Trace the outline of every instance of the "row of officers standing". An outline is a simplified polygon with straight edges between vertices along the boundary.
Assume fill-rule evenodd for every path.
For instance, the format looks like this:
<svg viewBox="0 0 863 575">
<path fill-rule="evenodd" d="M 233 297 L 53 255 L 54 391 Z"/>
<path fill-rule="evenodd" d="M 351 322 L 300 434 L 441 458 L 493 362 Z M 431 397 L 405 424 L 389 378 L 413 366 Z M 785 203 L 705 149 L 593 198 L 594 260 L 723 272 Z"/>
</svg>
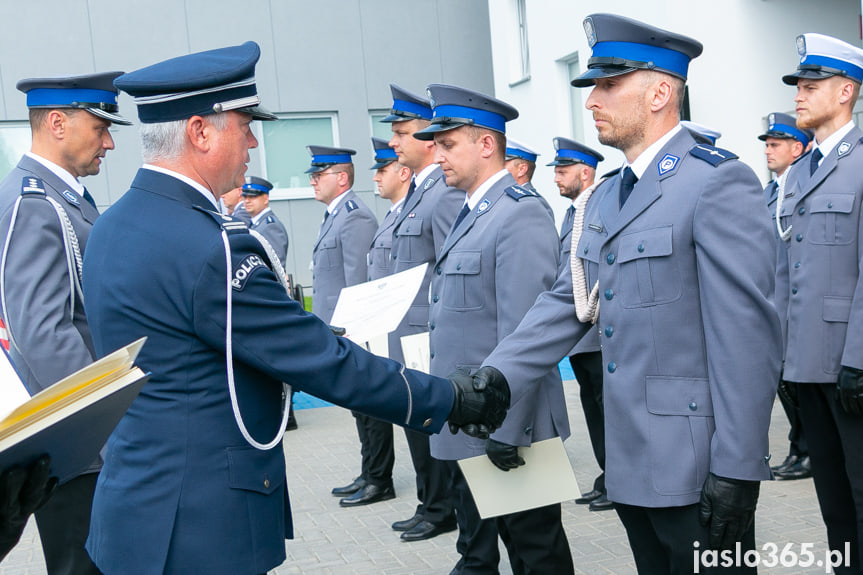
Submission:
<svg viewBox="0 0 863 575">
<path fill-rule="evenodd" d="M 555 138 L 555 182 L 573 204 L 559 233 L 547 204 L 528 183 L 535 153 L 505 139 L 506 126 L 519 112 L 500 100 L 460 87 L 433 83 L 426 99 L 392 85 L 391 142 L 375 141 L 377 186 L 393 207 L 380 225 L 353 192 L 353 149 L 309 146 L 315 198 L 328 205 L 313 254 L 313 316 L 286 294 L 280 245 L 222 212 L 238 187 L 253 228 L 276 218 L 250 200 L 270 191 L 267 181 L 244 176 L 248 149 L 258 145 L 248 124 L 274 117 L 260 107 L 253 76 L 260 51 L 254 43 L 175 58 L 131 73 L 21 81 L 30 108 L 34 147 L 1 185 L 0 302 L 13 360 L 33 392 L 141 335 L 149 338 L 138 360 L 151 379 L 109 440 L 105 463 L 60 486 L 36 516 L 51 573 L 262 573 L 280 564 L 293 531 L 280 442 L 287 412 L 285 384 L 354 410 L 362 448 L 361 475 L 334 492 L 345 507 L 393 498 L 391 421 L 405 427 L 417 477 L 418 511 L 392 527 L 410 542 L 458 528 L 456 574 L 497 573 L 502 539 L 514 573 L 573 573 L 574 567 L 558 504 L 482 520 L 456 461 L 483 454 L 504 473 L 525 464 L 518 450 L 544 439 L 570 435 L 558 361 L 573 357 L 596 457 L 605 473 L 581 500 L 614 509 L 624 525 L 639 573 L 692 573 L 694 544 L 701 549 L 752 549 L 760 481 L 772 478 L 767 432 L 777 388 L 800 421 L 831 550 L 852 551 L 836 572 L 861 573 L 860 531 L 863 526 L 863 342 L 859 336 L 862 180 L 856 165 L 863 133 L 850 121 L 863 79 L 863 50 L 828 36 L 803 33 L 796 42 L 801 64 L 782 81 L 797 87 L 796 118 L 772 114 L 764 141 L 789 143 L 797 157 L 764 192 L 750 167 L 680 125 L 679 112 L 690 61 L 703 52 L 699 41 L 624 17 L 595 13 L 583 21 L 592 56 L 573 87 L 593 87 L 587 100 L 601 143 L 623 151 L 624 166 L 596 180 L 599 153 L 567 138 Z M 430 264 L 421 291 L 389 343 L 390 359 L 375 358 L 327 329 L 340 288 L 423 264 Z M 113 143 L 107 126 L 129 122 L 117 114 L 117 89 L 127 90 L 137 103 L 145 162 L 127 193 L 101 217 L 78 179 L 95 173 Z M 404 368 L 400 337 L 426 330 L 430 336 L 430 376 Z"/>
</svg>

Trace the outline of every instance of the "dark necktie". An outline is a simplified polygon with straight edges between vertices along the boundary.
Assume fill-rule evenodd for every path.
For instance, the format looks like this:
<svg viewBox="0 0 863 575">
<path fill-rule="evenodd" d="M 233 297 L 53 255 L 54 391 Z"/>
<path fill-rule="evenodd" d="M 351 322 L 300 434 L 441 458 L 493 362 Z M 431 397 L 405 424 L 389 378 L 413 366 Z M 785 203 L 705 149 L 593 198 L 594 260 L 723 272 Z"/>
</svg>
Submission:
<svg viewBox="0 0 863 575">
<path fill-rule="evenodd" d="M 823 155 L 819 148 L 815 148 L 811 154 L 810 163 L 810 177 L 817 170 L 819 162 L 823 157 Z"/>
<path fill-rule="evenodd" d="M 624 170 L 622 174 L 619 200 L 621 209 L 631 193 L 638 178 L 635 175 L 630 166 L 627 166 Z"/>
<path fill-rule="evenodd" d="M 83 197 L 89 204 L 93 206 L 93 208 L 98 210 L 94 199 L 85 186 L 83 193 Z"/>
<path fill-rule="evenodd" d="M 453 225 L 452 229 L 455 230 L 468 214 L 471 211 L 467 203 L 465 203 L 462 209 L 459 213 Z"/>
<path fill-rule="evenodd" d="M 575 208 L 574 205 L 571 205 L 566 212 L 561 229 L 560 237 L 562 237 L 571 231 L 575 212 Z"/>
<path fill-rule="evenodd" d="M 416 183 L 415 178 L 412 178 L 411 181 L 408 191 L 405 197 L 405 203 L 406 205 L 411 196 L 416 189 Z"/>
</svg>

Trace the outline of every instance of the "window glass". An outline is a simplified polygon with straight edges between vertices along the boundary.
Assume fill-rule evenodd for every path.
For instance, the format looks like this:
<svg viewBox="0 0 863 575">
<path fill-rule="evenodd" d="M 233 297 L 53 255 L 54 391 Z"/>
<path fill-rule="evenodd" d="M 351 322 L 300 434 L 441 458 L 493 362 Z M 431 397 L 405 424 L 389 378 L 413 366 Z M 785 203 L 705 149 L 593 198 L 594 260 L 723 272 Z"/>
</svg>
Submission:
<svg viewBox="0 0 863 575">
<path fill-rule="evenodd" d="M 31 141 L 31 135 L 29 123 L 0 123 L 0 179 L 4 178 L 17 164 L 22 155 L 30 149 Z"/>
<path fill-rule="evenodd" d="M 309 187 L 308 175 L 304 172 L 310 165 L 310 158 L 305 146 L 312 145 L 334 146 L 334 118 L 330 116 L 304 116 L 302 117 L 283 117 L 274 121 L 261 122 L 263 137 L 262 145 L 267 179 L 277 188 L 284 189 Z"/>
</svg>

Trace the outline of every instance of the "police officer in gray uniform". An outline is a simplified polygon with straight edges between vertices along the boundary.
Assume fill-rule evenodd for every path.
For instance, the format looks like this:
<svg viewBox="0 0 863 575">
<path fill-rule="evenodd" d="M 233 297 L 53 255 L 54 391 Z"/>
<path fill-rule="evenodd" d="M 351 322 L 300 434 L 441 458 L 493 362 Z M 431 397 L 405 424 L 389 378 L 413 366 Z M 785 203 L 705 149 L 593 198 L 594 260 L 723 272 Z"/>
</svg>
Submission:
<svg viewBox="0 0 863 575">
<path fill-rule="evenodd" d="M 9 334 L 11 359 L 30 392 L 35 394 L 95 360 L 95 355 L 80 288 L 82 255 L 92 226 L 99 214 L 93 198 L 78 179 L 98 173 L 105 154 L 115 146 L 109 130 L 110 124 L 130 125 L 129 121 L 118 115 L 117 92 L 112 83 L 120 71 L 65 78 L 22 79 L 16 87 L 27 95 L 33 146 L 0 184 L 0 239 L 3 243 L 0 258 L 0 309 Z M 91 501 L 102 460 L 98 460 L 80 476 L 60 486 L 51 501 L 35 514 L 49 573 L 98 573 L 83 547 L 89 528 Z"/>
<path fill-rule="evenodd" d="M 595 478 L 592 489 L 575 500 L 576 504 L 588 504 L 591 511 L 612 510 L 613 504 L 607 497 L 605 485 L 605 454 L 604 423 L 602 403 L 602 365 L 599 332 L 594 326 L 576 345 L 569 353 L 569 361 L 579 385 L 581 403 L 593 452 L 602 473 Z M 574 219 L 577 215 L 583 221 L 583 212 L 576 214 L 575 200 L 578 196 L 594 185 L 597 164 L 605 158 L 593 149 L 568 138 L 557 137 L 553 140 L 555 159 L 547 165 L 554 167 L 555 181 L 562 196 L 570 199 L 573 203 L 567 210 L 560 231 L 560 260 L 558 275 L 562 273 L 564 267 L 570 267 L 571 235 Z"/>
<path fill-rule="evenodd" d="M 532 178 L 534 174 L 536 166 L 536 162 L 539 154 L 527 146 L 508 137 L 506 140 L 505 167 L 515 180 L 517 184 L 532 192 L 538 192 L 532 183 Z M 550 205 L 542 195 L 537 193 L 537 196 L 549 213 L 554 220 L 554 212 Z"/>
<path fill-rule="evenodd" d="M 403 205 L 411 179 L 411 170 L 398 163 L 398 157 L 386 140 L 373 137 L 372 142 L 375 155 L 375 163 L 371 168 L 376 171 L 373 179 L 377 184 L 380 197 L 391 202 L 391 206 L 376 232 L 368 252 L 368 280 L 376 280 L 390 275 L 390 259 L 393 227 Z M 395 498 L 392 474 L 395 459 L 392 424 L 355 412 L 356 424 L 360 440 L 362 460 L 360 476 L 364 482 L 363 488 L 340 500 L 340 505 L 344 507 L 360 506 Z"/>
<path fill-rule="evenodd" d="M 754 515 L 761 480 L 770 479 L 768 430 L 781 361 L 781 334 L 773 300 L 776 240 L 764 207 L 761 185 L 753 172 L 730 152 L 698 142 L 679 125 L 679 107 L 690 60 L 703 51 L 700 42 L 617 15 L 595 14 L 587 17 L 583 25 L 593 53 L 586 72 L 571 82 L 577 87 L 594 86 L 585 106 L 592 110 L 601 143 L 621 149 L 626 159 L 623 169 L 580 198 L 586 205 L 582 230 L 574 225 L 571 267 L 565 268 L 551 291 L 542 294 L 516 331 L 491 353 L 475 377 L 487 382 L 503 378 L 513 384 L 513 407 L 536 393 L 530 382 L 561 359 L 596 322 L 602 341 L 607 493 L 625 527 L 639 573 L 692 573 L 694 541 L 701 548 L 754 548 Z"/>
<path fill-rule="evenodd" d="M 268 180 L 254 176 L 247 176 L 242 187 L 242 197 L 245 210 L 251 217 L 249 228 L 262 234 L 274 250 L 284 268 L 289 244 L 286 228 L 269 206 L 269 194 L 273 186 Z"/>
<path fill-rule="evenodd" d="M 394 274 L 425 263 L 429 264 L 421 287 L 405 317 L 389 338 L 389 352 L 392 359 L 404 363 L 401 345 L 401 337 L 428 331 L 429 307 L 428 291 L 434 262 L 456 217 L 464 202 L 465 192 L 446 184 L 441 167 L 434 162 L 435 146 L 433 141 L 417 140 L 412 134 L 428 126 L 433 115 L 429 101 L 396 85 L 390 84 L 393 102 L 390 114 L 381 121 L 391 124 L 392 137 L 389 143 L 397 153 L 400 163 L 413 170 L 413 177 L 405 204 L 394 225 L 391 264 Z M 443 463 L 431 457 L 428 435 L 404 428 L 416 477 L 418 504 L 413 517 L 392 523 L 392 529 L 403 532 L 400 539 L 408 542 L 428 539 L 457 528 Z"/>
<path fill-rule="evenodd" d="M 356 150 L 313 145 L 306 148 L 312 157 L 311 166 L 307 171 L 317 200 L 328 205 L 313 252 L 313 313 L 327 323 L 331 320 L 341 288 L 365 282 L 367 278 L 367 249 L 377 228 L 377 222 L 373 213 L 358 197 L 353 191 L 354 169 L 351 156 L 356 155 Z"/>
<path fill-rule="evenodd" d="M 797 128 L 795 117 L 779 112 L 768 114 L 768 130 L 757 138 L 765 142 L 765 152 L 768 168 L 776 177 L 766 185 L 764 192 L 772 220 L 776 219 L 776 204 L 779 194 L 784 192 L 790 166 L 808 150 L 808 146 L 814 136 L 811 130 Z M 791 386 L 796 386 L 791 382 L 786 382 L 780 386 L 778 397 L 790 423 L 788 438 L 790 443 L 789 452 L 784 461 L 772 468 L 777 478 L 786 479 L 799 479 L 811 477 L 811 463 L 808 453 L 808 447 L 799 414 L 799 409 L 785 391 Z M 787 309 L 789 290 L 787 268 L 787 253 L 785 242 L 777 242 L 776 305 L 780 318 L 784 342 L 787 325 L 784 319 Z"/>
<path fill-rule="evenodd" d="M 354 167 L 351 156 L 357 153 L 351 149 L 312 145 L 306 147 L 311 156 L 311 166 L 307 171 L 317 200 L 328 205 L 313 252 L 312 268 L 313 274 L 313 313 L 327 323 L 331 320 L 341 289 L 367 281 L 368 274 L 367 259 L 368 248 L 377 229 L 377 222 L 373 213 L 356 195 L 351 189 L 354 181 Z M 346 486 L 333 488 L 332 494 L 336 496 L 352 495 L 366 486 L 366 481 L 361 474 Z"/>
<path fill-rule="evenodd" d="M 465 190 L 468 196 L 435 262 L 430 291 L 430 370 L 432 374 L 461 370 L 467 374 L 478 368 L 497 343 L 514 330 L 537 296 L 553 284 L 558 264 L 558 240 L 553 221 L 537 194 L 517 185 L 505 167 L 505 123 L 519 116 L 514 107 L 490 97 L 461 87 L 435 84 L 428 87 L 434 113 L 431 125 L 413 136 L 422 139 L 434 138 L 436 147 L 435 161 L 440 164 L 448 184 Z M 560 374 L 555 365 L 530 379 L 532 391 L 530 400 L 511 404 L 510 416 L 488 440 L 473 439 L 463 433 L 430 439 L 432 456 L 445 462 L 452 481 L 459 532 L 457 549 L 461 557 L 452 573 L 497 573 L 499 559 L 498 536 L 504 541 L 514 573 L 573 573 L 572 557 L 562 525 L 560 503 L 482 520 L 457 460 L 485 454 L 503 472 L 523 464 L 517 448 L 554 437 L 568 438 L 570 431 Z"/>
<path fill-rule="evenodd" d="M 850 567 L 837 567 L 836 573 L 860 573 L 863 566 L 860 541 L 863 528 L 863 409 L 863 288 L 861 282 L 861 204 L 863 193 L 860 165 L 863 160 L 863 133 L 851 120 L 863 77 L 863 49 L 831 37 L 808 33 L 796 38 L 800 61 L 797 72 L 783 77 L 785 84 L 796 85 L 797 127 L 814 130 L 813 150 L 791 166 L 784 190 L 778 197 L 779 233 L 787 249 L 786 278 L 780 279 L 790 287 L 787 310 L 787 338 L 783 379 L 796 384 L 800 415 L 807 438 L 814 482 L 831 549 L 845 554 L 845 545 L 850 546 Z M 783 390 L 794 400 L 794 387 Z"/>
</svg>

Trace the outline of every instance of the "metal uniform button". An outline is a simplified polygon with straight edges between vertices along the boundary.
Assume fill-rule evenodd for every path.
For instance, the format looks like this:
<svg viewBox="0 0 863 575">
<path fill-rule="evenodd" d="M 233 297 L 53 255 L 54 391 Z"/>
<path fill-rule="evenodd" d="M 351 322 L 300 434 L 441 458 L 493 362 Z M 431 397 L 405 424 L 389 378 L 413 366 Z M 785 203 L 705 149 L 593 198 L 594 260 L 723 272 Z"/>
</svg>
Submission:
<svg viewBox="0 0 863 575">
<path fill-rule="evenodd" d="M 439 297 L 436 295 L 434 295 L 432 299 L 433 303 L 437 303 L 439 301 Z"/>
<path fill-rule="evenodd" d="M 532 426 L 526 426 L 524 429 L 524 433 L 529 435 L 530 434 L 531 434 L 533 430 Z"/>
<path fill-rule="evenodd" d="M 432 360 L 435 356 L 435 353 L 433 352 L 430 353 L 430 357 Z"/>
<path fill-rule="evenodd" d="M 269 479 L 265 478 L 263 483 L 265 488 L 269 488 L 270 484 Z"/>
<path fill-rule="evenodd" d="M 435 270 L 435 272 L 437 275 L 441 275 L 442 271 L 440 267 L 441 266 L 437 266 Z"/>
<path fill-rule="evenodd" d="M 612 337 L 614 330 L 612 326 L 607 326 L 605 329 L 605 336 L 608 337 Z"/>
<path fill-rule="evenodd" d="M 795 269 L 799 269 L 799 268 L 801 264 L 800 262 L 795 262 L 794 267 Z"/>
<path fill-rule="evenodd" d="M 585 254 L 588 254 L 589 250 L 589 247 L 587 246 L 585 246 L 583 250 L 584 255 Z"/>
<path fill-rule="evenodd" d="M 614 296 L 614 294 L 613 290 L 609 288 L 605 290 L 604 295 L 605 299 L 608 300 L 612 300 Z"/>
<path fill-rule="evenodd" d="M 831 202 L 829 202 L 827 206 L 829 210 L 833 208 L 833 203 Z"/>
<path fill-rule="evenodd" d="M 429 427 L 432 423 L 432 419 L 430 418 L 428 419 L 426 419 L 423 423 L 423 427 L 425 428 Z"/>
<path fill-rule="evenodd" d="M 457 270 L 461 270 L 462 267 L 461 264 L 457 264 L 456 267 Z"/>
<path fill-rule="evenodd" d="M 805 214 L 806 210 L 805 207 L 800 207 L 798 211 L 798 214 L 801 215 Z"/>
<path fill-rule="evenodd" d="M 614 263 L 615 259 L 615 257 L 613 253 L 609 253 L 606 259 L 608 264 L 611 265 Z"/>
<path fill-rule="evenodd" d="M 802 242 L 803 239 L 803 235 L 801 234 L 797 234 L 795 239 L 796 239 L 797 242 Z"/>
<path fill-rule="evenodd" d="M 392 259 L 395 260 L 397 259 L 397 256 L 394 252 L 391 256 Z"/>
<path fill-rule="evenodd" d="M 637 246 L 637 250 L 639 253 L 643 253 L 644 251 L 644 247 L 643 243 L 639 243 Z"/>
<path fill-rule="evenodd" d="M 693 401 L 689 405 L 689 409 L 692 411 L 696 411 L 697 409 L 697 403 Z"/>
<path fill-rule="evenodd" d="M 795 286 L 794 288 L 791 289 L 792 294 L 797 294 L 798 290 Z"/>
<path fill-rule="evenodd" d="M 435 324 L 434 323 L 430 323 L 429 325 L 430 331 L 434 331 L 435 328 Z"/>
<path fill-rule="evenodd" d="M 610 373 L 614 373 L 616 370 L 616 363 L 614 362 L 610 362 L 607 367 L 608 372 Z"/>
</svg>

